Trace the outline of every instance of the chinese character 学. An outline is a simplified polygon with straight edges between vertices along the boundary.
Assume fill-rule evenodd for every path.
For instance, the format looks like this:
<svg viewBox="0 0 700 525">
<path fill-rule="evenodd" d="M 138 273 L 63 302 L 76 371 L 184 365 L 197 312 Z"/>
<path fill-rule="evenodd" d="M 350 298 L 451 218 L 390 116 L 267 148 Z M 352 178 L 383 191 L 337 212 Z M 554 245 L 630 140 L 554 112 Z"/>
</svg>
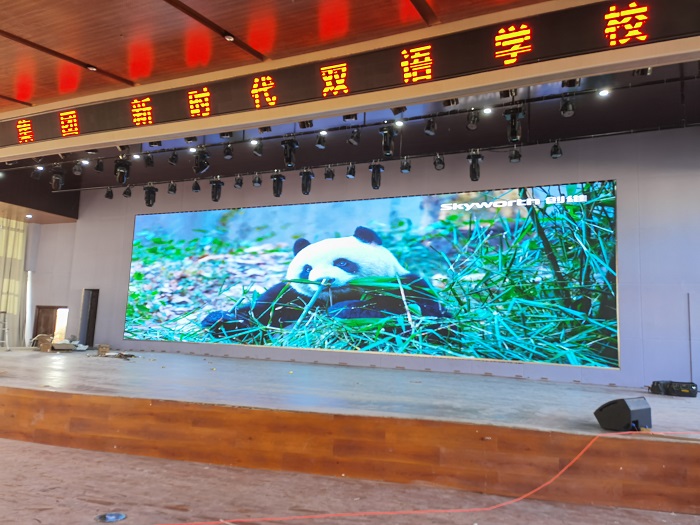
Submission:
<svg viewBox="0 0 700 525">
<path fill-rule="evenodd" d="M 329 66 L 321 67 L 320 72 L 325 85 L 322 93 L 323 97 L 327 97 L 328 94 L 337 95 L 341 93 L 345 94 L 349 93 L 349 89 L 345 82 L 348 70 L 347 63 L 342 63 Z"/>
<path fill-rule="evenodd" d="M 150 104 L 151 100 L 150 96 L 142 99 L 135 99 L 131 101 L 131 105 L 132 121 L 136 126 L 153 124 L 153 114 L 152 116 L 153 109 Z"/>
<path fill-rule="evenodd" d="M 191 117 L 207 117 L 211 114 L 210 101 L 211 95 L 207 87 L 203 87 L 202 91 L 193 90 L 188 92 L 189 110 Z"/>
<path fill-rule="evenodd" d="M 432 74 L 433 61 L 431 53 L 432 46 L 430 44 L 419 47 L 401 50 L 402 57 L 401 66 L 403 70 L 403 77 L 404 83 L 432 80 Z"/>
<path fill-rule="evenodd" d="M 34 142 L 34 134 L 32 125 L 32 121 L 29 119 L 22 119 L 17 121 L 16 126 L 17 131 L 18 135 L 18 144 Z"/>
<path fill-rule="evenodd" d="M 626 10 L 619 11 L 616 5 L 609 7 L 609 13 L 605 15 L 606 24 L 605 37 L 609 40 L 609 46 L 624 45 L 634 39 L 644 42 L 649 37 L 642 30 L 648 19 L 648 6 L 641 6 L 636 2 L 631 2 Z"/>
<path fill-rule="evenodd" d="M 255 77 L 250 93 L 253 98 L 256 109 L 258 109 L 262 106 L 261 99 L 261 95 L 264 96 L 266 104 L 271 107 L 276 105 L 277 96 L 269 93 L 270 90 L 275 87 L 275 83 L 271 76 L 267 76 Z"/>
<path fill-rule="evenodd" d="M 512 65 L 516 63 L 520 54 L 532 51 L 532 45 L 526 42 L 530 41 L 532 36 L 531 30 L 527 24 L 522 24 L 518 27 L 512 25 L 506 28 L 500 28 L 495 38 L 495 58 L 504 60 L 503 64 L 507 66 Z"/>
<path fill-rule="evenodd" d="M 61 135 L 64 137 L 72 135 L 79 135 L 80 132 L 78 122 L 78 116 L 76 110 L 70 110 L 59 113 L 59 119 L 60 123 Z"/>
</svg>

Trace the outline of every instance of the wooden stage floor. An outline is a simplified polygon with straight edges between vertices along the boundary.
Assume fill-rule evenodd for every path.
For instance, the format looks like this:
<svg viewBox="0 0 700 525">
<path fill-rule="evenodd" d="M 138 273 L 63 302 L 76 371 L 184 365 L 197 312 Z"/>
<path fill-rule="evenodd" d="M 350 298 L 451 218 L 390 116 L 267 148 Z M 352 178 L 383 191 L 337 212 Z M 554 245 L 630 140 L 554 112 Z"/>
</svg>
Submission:
<svg viewBox="0 0 700 525">
<path fill-rule="evenodd" d="M 653 432 L 600 438 L 561 477 L 532 497 L 546 500 L 700 514 L 700 399 L 657 396 L 633 389 L 443 373 L 320 365 L 144 352 L 132 360 L 98 357 L 92 352 L 58 354 L 18 350 L 0 353 L 0 437 L 53 445 L 234 466 L 408 483 L 415 482 L 505 496 L 519 496 L 550 480 L 602 431 L 592 412 L 612 399 L 645 396 L 652 410 Z"/>
</svg>

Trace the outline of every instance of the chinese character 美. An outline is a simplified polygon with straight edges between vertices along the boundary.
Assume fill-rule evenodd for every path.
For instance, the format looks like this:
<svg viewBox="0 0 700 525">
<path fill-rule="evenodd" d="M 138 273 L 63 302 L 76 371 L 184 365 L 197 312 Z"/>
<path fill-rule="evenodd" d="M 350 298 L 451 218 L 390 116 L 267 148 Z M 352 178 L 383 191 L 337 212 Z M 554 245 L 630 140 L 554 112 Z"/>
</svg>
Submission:
<svg viewBox="0 0 700 525">
<path fill-rule="evenodd" d="M 210 101 L 210 93 L 207 87 L 203 87 L 201 92 L 194 90 L 188 92 L 189 107 L 190 117 L 207 117 L 211 114 Z"/>
<path fill-rule="evenodd" d="M 415 82 L 432 79 L 432 73 L 433 61 L 431 53 L 431 44 L 409 49 L 405 49 L 401 51 L 403 58 L 401 65 L 403 72 L 403 77 L 404 83 Z"/>
<path fill-rule="evenodd" d="M 338 64 L 319 68 L 320 72 L 325 85 L 322 94 L 325 98 L 329 93 L 335 96 L 342 92 L 345 94 L 349 93 L 349 89 L 345 82 L 348 70 L 347 63 Z"/>
<path fill-rule="evenodd" d="M 75 110 L 70 110 L 59 113 L 60 127 L 61 131 L 61 135 L 64 137 L 72 135 L 79 135 L 80 132 L 79 129 L 77 111 Z"/>
<path fill-rule="evenodd" d="M 22 119 L 17 121 L 16 126 L 17 131 L 18 135 L 18 144 L 34 142 L 34 134 L 32 125 L 32 121 L 29 119 Z"/>
<path fill-rule="evenodd" d="M 136 126 L 153 124 L 152 106 L 149 104 L 151 101 L 150 96 L 142 99 L 133 99 L 131 102 L 132 121 Z"/>
<path fill-rule="evenodd" d="M 532 52 L 532 45 L 524 43 L 530 41 L 532 36 L 531 29 L 525 24 L 521 24 L 518 29 L 513 25 L 499 30 L 495 38 L 495 48 L 496 46 L 495 58 L 499 59 L 504 58 L 503 64 L 507 66 L 514 64 L 517 60 L 520 53 Z"/>
<path fill-rule="evenodd" d="M 268 91 L 275 87 L 275 83 L 271 76 L 262 76 L 255 78 L 250 92 L 255 104 L 256 109 L 261 108 L 261 94 L 264 95 L 266 104 L 271 107 L 276 105 L 277 97 L 276 95 L 271 95 Z"/>
<path fill-rule="evenodd" d="M 634 39 L 641 41 L 647 40 L 648 36 L 641 29 L 648 20 L 648 6 L 639 6 L 637 2 L 631 2 L 628 6 L 628 10 L 617 11 L 617 6 L 614 5 L 609 8 L 609 13 L 604 16 L 607 23 L 605 30 L 605 34 L 609 41 L 609 46 L 623 45 Z"/>
</svg>

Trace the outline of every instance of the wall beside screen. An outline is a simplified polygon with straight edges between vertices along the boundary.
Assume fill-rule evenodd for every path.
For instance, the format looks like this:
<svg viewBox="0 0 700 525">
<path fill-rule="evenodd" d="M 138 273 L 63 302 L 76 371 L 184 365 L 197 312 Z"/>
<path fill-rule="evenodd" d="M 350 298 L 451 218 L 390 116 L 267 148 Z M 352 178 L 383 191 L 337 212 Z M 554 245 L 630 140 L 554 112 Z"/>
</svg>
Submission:
<svg viewBox="0 0 700 525">
<path fill-rule="evenodd" d="M 310 196 L 302 196 L 297 175 L 289 172 L 281 199 L 273 197 L 268 178 L 261 188 L 224 186 L 221 201 L 215 205 L 204 192 L 160 193 L 153 209 L 145 208 L 141 194 L 107 201 L 99 191 L 82 195 L 80 218 L 71 231 L 42 225 L 42 236 L 62 235 L 72 259 L 69 275 L 57 276 L 50 263 L 53 254 L 39 250 L 33 305 L 57 289 L 43 277 L 68 281 L 66 304 L 77 313 L 83 288 L 100 289 L 96 341 L 127 351 L 162 351 L 224 356 L 484 374 L 601 384 L 641 386 L 657 379 L 689 380 L 692 363 L 700 371 L 700 243 L 692 242 L 700 228 L 700 217 L 689 196 L 700 195 L 700 179 L 694 152 L 700 140 L 700 128 L 678 130 L 566 142 L 562 158 L 552 160 L 547 145 L 524 148 L 522 163 L 509 164 L 506 153 L 486 152 L 479 182 L 470 182 L 465 155 L 446 156 L 446 169 L 434 171 L 431 158 L 414 159 L 412 173 L 400 174 L 397 162 L 386 162 L 380 191 L 371 189 L 368 170 L 352 181 L 338 176 L 332 182 L 316 178 Z M 294 242 L 303 236 L 311 242 L 352 235 L 358 225 L 372 229 L 404 268 L 422 277 L 449 315 L 423 315 L 420 305 L 406 300 L 407 310 L 378 320 L 321 318 L 316 310 L 300 311 L 290 326 L 271 326 L 269 333 L 213 332 L 201 322 L 214 311 L 233 315 L 285 278 Z M 301 341 L 290 336 L 298 317 L 336 327 L 335 335 L 352 328 L 365 343 L 337 352 L 335 342 Z M 496 214 L 461 213 L 460 205 L 499 201 Z M 521 192 L 543 192 L 541 206 L 516 206 Z M 546 203 L 548 197 L 588 195 L 588 202 Z M 371 346 L 367 333 L 383 334 L 391 344 Z M 395 296 L 412 292 L 398 281 L 389 292 Z M 427 340 L 413 347 L 416 323 Z M 198 216 L 205 220 L 197 226 L 174 227 Z M 76 332 L 79 319 L 71 317 L 67 331 Z M 293 215 L 291 210 L 305 210 L 309 215 Z M 191 254 L 180 249 L 192 241 Z M 149 252 L 163 255 L 149 260 Z"/>
</svg>

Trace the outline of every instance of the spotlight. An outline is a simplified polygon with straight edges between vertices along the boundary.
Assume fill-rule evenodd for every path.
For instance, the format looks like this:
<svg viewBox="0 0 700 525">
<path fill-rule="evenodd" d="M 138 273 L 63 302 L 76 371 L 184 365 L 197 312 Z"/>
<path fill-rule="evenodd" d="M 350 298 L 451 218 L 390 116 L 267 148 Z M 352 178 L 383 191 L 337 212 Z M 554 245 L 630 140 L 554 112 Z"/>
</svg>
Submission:
<svg viewBox="0 0 700 525">
<path fill-rule="evenodd" d="M 348 166 L 346 170 L 346 178 L 350 179 L 354 179 L 356 175 L 356 169 L 355 164 L 351 162 Z"/>
<path fill-rule="evenodd" d="M 356 121 L 357 119 L 357 114 L 347 114 L 342 116 L 343 120 L 343 121 L 347 122 L 348 121 Z"/>
<path fill-rule="evenodd" d="M 467 126 L 466 124 L 467 129 L 473 131 L 477 129 L 480 118 L 479 111 L 475 109 L 471 109 L 467 115 Z"/>
<path fill-rule="evenodd" d="M 610 94 L 610 90 L 605 88 L 599 90 L 598 95 L 602 97 L 606 97 Z"/>
<path fill-rule="evenodd" d="M 168 185 L 167 193 L 172 195 L 176 194 L 177 190 L 177 186 L 175 182 L 174 184 L 174 181 L 170 181 L 170 182 Z"/>
<path fill-rule="evenodd" d="M 139 160 L 141 157 L 142 156 L 138 153 L 134 153 L 136 154 L 132 154 L 131 157 L 132 160 Z"/>
<path fill-rule="evenodd" d="M 513 150 L 509 153 L 509 162 L 512 163 L 518 163 L 520 162 L 522 157 L 521 153 L 517 147 L 518 146 L 514 146 Z"/>
<path fill-rule="evenodd" d="M 234 183 L 233 187 L 236 189 L 241 189 L 243 185 L 243 179 L 241 175 L 237 175 L 234 181 Z"/>
<path fill-rule="evenodd" d="M 265 133 L 273 131 L 271 130 L 273 129 L 269 126 L 263 126 L 258 128 L 259 133 Z"/>
<path fill-rule="evenodd" d="M 632 75 L 635 76 L 650 76 L 652 73 L 652 69 L 653 68 L 650 67 L 646 68 L 636 69 L 632 71 Z"/>
<path fill-rule="evenodd" d="M 224 32 L 222 35 L 225 41 L 229 42 L 233 42 L 235 41 L 235 37 L 231 34 L 227 32 Z"/>
<path fill-rule="evenodd" d="M 90 165 L 89 164 L 89 160 L 87 159 L 81 159 L 79 162 L 84 166 Z"/>
<path fill-rule="evenodd" d="M 426 125 L 424 129 L 424 133 L 429 136 L 435 136 L 437 128 L 437 126 L 436 122 L 434 118 L 430 118 L 426 123 Z"/>
<path fill-rule="evenodd" d="M 151 141 L 147 144 L 152 148 L 160 147 L 162 146 L 162 142 L 160 141 Z"/>
<path fill-rule="evenodd" d="M 252 140 L 251 142 L 254 146 L 253 150 L 253 154 L 258 157 L 261 157 L 263 154 L 263 144 L 261 140 Z"/>
<path fill-rule="evenodd" d="M 512 143 L 520 142 L 522 133 L 521 128 L 521 120 L 524 118 L 525 114 L 521 106 L 508 109 L 504 112 L 504 117 L 508 123 L 507 134 L 508 141 Z"/>
<path fill-rule="evenodd" d="M 411 169 L 411 162 L 409 158 L 408 157 L 404 157 L 401 162 L 400 167 L 400 172 L 403 173 L 410 173 Z"/>
<path fill-rule="evenodd" d="M 223 158 L 227 160 L 231 160 L 233 157 L 233 149 L 232 145 L 229 143 L 224 146 L 223 153 Z"/>
<path fill-rule="evenodd" d="M 314 174 L 309 168 L 305 168 L 300 172 L 301 182 L 301 189 L 303 195 L 309 195 L 311 190 L 312 179 L 314 178 Z"/>
<path fill-rule="evenodd" d="M 490 115 L 492 113 L 493 109 L 490 107 L 485 107 L 483 110 L 483 114 L 488 115 Z"/>
<path fill-rule="evenodd" d="M 354 146 L 359 146 L 360 142 L 360 129 L 358 128 L 353 128 L 350 135 L 346 142 Z"/>
<path fill-rule="evenodd" d="M 313 127 L 313 120 L 306 120 L 304 121 L 300 121 L 299 124 L 300 129 L 307 129 Z"/>
<path fill-rule="evenodd" d="M 124 198 L 131 198 L 132 196 L 132 190 L 131 185 L 130 185 L 126 187 L 122 194 Z"/>
<path fill-rule="evenodd" d="M 192 192 L 197 193 L 201 191 L 201 188 L 197 178 L 193 181 L 192 188 Z"/>
<path fill-rule="evenodd" d="M 52 191 L 57 191 L 63 188 L 64 182 L 64 177 L 62 172 L 59 167 L 59 169 L 54 168 L 51 179 L 50 183 Z"/>
<path fill-rule="evenodd" d="M 126 184 L 129 176 L 130 169 L 131 163 L 126 157 L 126 155 L 122 155 L 117 159 L 115 160 L 114 169 L 114 173 L 116 181 L 120 184 Z"/>
<path fill-rule="evenodd" d="M 100 172 L 100 173 L 104 172 L 104 163 L 102 159 L 98 159 L 96 162 L 94 169 L 96 172 Z"/>
<path fill-rule="evenodd" d="M 434 157 L 433 163 L 435 170 L 439 171 L 444 169 L 445 167 L 445 162 L 444 157 L 443 157 L 438 153 L 436 153 Z"/>
<path fill-rule="evenodd" d="M 560 113 L 562 117 L 568 118 L 573 116 L 575 112 L 575 108 L 573 103 L 569 98 L 565 98 L 561 100 L 560 109 Z"/>
<path fill-rule="evenodd" d="M 107 199 L 113 199 L 113 191 L 111 187 L 108 187 L 105 192 L 105 193 L 104 197 Z"/>
<path fill-rule="evenodd" d="M 127 145 L 117 145 L 116 148 L 118 151 L 128 153 L 129 151 L 129 146 Z M 61 158 L 63 158 L 62 156 Z"/>
<path fill-rule="evenodd" d="M 148 183 L 148 185 L 144 187 L 144 195 L 145 203 L 147 207 L 152 207 L 155 203 L 156 198 L 156 194 L 158 190 L 152 183 Z"/>
<path fill-rule="evenodd" d="M 151 153 L 147 153 L 145 154 L 144 155 L 144 161 L 145 167 L 149 168 L 153 168 L 154 166 L 154 159 Z"/>
<path fill-rule="evenodd" d="M 288 168 L 295 168 L 295 152 L 299 146 L 297 140 L 292 138 L 293 139 L 286 139 L 280 142 L 283 148 L 283 154 L 285 166 Z"/>
<path fill-rule="evenodd" d="M 197 151 L 197 147 L 193 146 L 192 146 L 188 148 L 188 151 L 191 153 L 196 153 Z"/>
<path fill-rule="evenodd" d="M 503 90 L 499 91 L 499 95 L 501 99 L 510 98 L 514 98 L 517 96 L 518 90 L 516 89 L 510 89 L 506 90 Z"/>
<path fill-rule="evenodd" d="M 272 174 L 271 177 L 273 184 L 273 195 L 278 198 L 282 196 L 281 195 L 283 190 L 283 183 L 285 180 L 285 176 L 281 174 L 278 170 L 275 170 L 275 173 Z"/>
<path fill-rule="evenodd" d="M 394 139 L 397 133 L 396 128 L 392 125 L 380 128 L 379 132 L 382 136 L 382 145 L 383 155 L 386 157 L 390 157 L 393 155 Z"/>
<path fill-rule="evenodd" d="M 222 192 L 222 188 L 224 184 L 219 175 L 218 175 L 210 180 L 211 190 L 211 200 L 214 202 L 219 202 Z"/>
<path fill-rule="evenodd" d="M 194 160 L 193 170 L 195 174 L 203 174 L 211 167 L 208 160 L 209 156 L 204 145 L 198 147 L 195 155 Z"/>
<path fill-rule="evenodd" d="M 42 176 L 44 170 L 43 166 L 36 166 L 33 170 L 29 177 L 33 179 L 34 180 L 40 180 Z"/>
<path fill-rule="evenodd" d="M 447 108 L 450 107 L 457 106 L 459 103 L 459 99 L 455 98 L 451 98 L 453 99 L 448 99 L 443 101 L 443 107 Z"/>
<path fill-rule="evenodd" d="M 324 179 L 326 180 L 330 180 L 330 181 L 334 180 L 335 174 L 334 170 L 330 165 L 325 168 L 324 175 Z"/>
<path fill-rule="evenodd" d="M 219 134 L 219 137 L 222 139 L 231 139 L 233 136 L 233 132 L 223 132 Z"/>
<path fill-rule="evenodd" d="M 384 170 L 384 167 L 376 162 L 372 162 L 369 167 L 371 174 L 371 184 L 373 189 L 376 190 L 380 189 L 381 183 L 381 174 Z"/>
<path fill-rule="evenodd" d="M 185 143 L 192 144 L 197 142 L 197 138 L 196 136 L 194 137 L 185 137 L 185 139 L 183 139 L 187 142 Z"/>
<path fill-rule="evenodd" d="M 400 114 L 405 112 L 407 109 L 408 108 L 404 106 L 401 106 L 397 107 L 391 108 L 391 111 L 394 116 L 396 116 Z"/>
<path fill-rule="evenodd" d="M 556 159 L 560 158 L 563 154 L 562 148 L 561 148 L 559 144 L 559 140 L 557 140 L 553 145 L 550 151 L 550 156 L 552 159 Z"/>
<path fill-rule="evenodd" d="M 173 151 L 170 156 L 168 160 L 168 162 L 169 164 L 174 166 L 177 165 L 179 158 L 178 153 L 175 151 Z"/>
<path fill-rule="evenodd" d="M 252 181 L 252 185 L 255 187 L 260 187 L 262 184 L 262 180 L 260 176 L 256 173 L 255 174 Z"/>
<path fill-rule="evenodd" d="M 319 133 L 317 137 L 315 146 L 319 149 L 324 150 L 326 149 L 326 138 L 327 132 L 323 131 Z"/>
<path fill-rule="evenodd" d="M 400 128 L 404 126 L 404 124 L 403 120 L 399 119 L 395 121 L 394 124 L 397 128 Z"/>
<path fill-rule="evenodd" d="M 78 161 L 73 165 L 72 170 L 73 175 L 77 176 L 81 176 L 83 173 L 83 166 L 82 162 Z"/>
<path fill-rule="evenodd" d="M 580 85 L 581 79 L 579 78 L 574 78 L 576 79 L 571 79 L 563 80 L 561 83 L 561 87 L 564 88 L 572 88 L 579 87 Z"/>
<path fill-rule="evenodd" d="M 480 164 L 483 159 L 483 155 L 480 154 L 478 149 L 472 149 L 466 158 L 469 162 L 469 173 L 471 181 L 478 181 L 480 178 Z"/>
</svg>

